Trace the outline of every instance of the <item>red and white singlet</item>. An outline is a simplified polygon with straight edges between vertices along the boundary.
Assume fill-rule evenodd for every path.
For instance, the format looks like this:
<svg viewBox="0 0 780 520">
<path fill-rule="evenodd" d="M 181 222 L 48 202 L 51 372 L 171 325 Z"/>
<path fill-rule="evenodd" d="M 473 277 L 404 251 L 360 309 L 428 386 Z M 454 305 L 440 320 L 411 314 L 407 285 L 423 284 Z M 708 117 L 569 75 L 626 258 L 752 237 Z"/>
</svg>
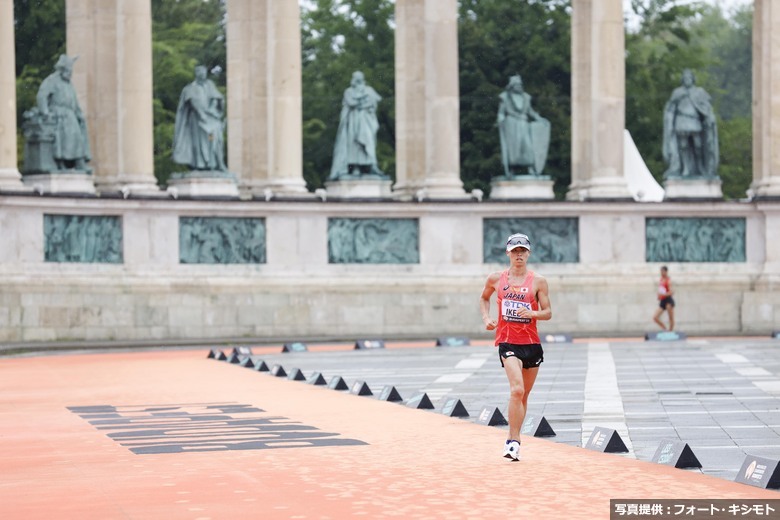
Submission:
<svg viewBox="0 0 780 520">
<path fill-rule="evenodd" d="M 670 278 L 661 278 L 659 283 L 658 292 L 658 300 L 662 300 L 669 296 L 670 288 Z"/>
<path fill-rule="evenodd" d="M 510 343 L 516 345 L 522 345 L 539 344 L 540 342 L 535 319 L 517 317 L 518 312 L 522 307 L 535 311 L 539 308 L 533 289 L 534 275 L 533 271 L 527 271 L 526 277 L 520 285 L 509 285 L 508 280 L 509 276 L 508 270 L 501 273 L 497 295 L 498 313 L 498 324 L 496 330 L 495 346 L 501 343 Z"/>
</svg>

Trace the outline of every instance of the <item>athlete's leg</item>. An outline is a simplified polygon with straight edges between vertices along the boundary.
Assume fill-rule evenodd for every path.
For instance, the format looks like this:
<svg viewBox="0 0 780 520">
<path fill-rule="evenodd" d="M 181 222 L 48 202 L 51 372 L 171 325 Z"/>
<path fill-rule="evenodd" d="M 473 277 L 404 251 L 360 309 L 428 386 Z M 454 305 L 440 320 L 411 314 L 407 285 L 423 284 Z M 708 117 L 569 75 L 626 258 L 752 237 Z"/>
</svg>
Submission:
<svg viewBox="0 0 780 520">
<path fill-rule="evenodd" d="M 524 376 L 521 362 L 518 358 L 512 357 L 504 358 L 504 366 L 510 386 L 510 396 L 508 408 L 508 412 L 509 432 L 508 439 L 513 440 L 519 440 L 520 431 L 526 412 L 525 405 L 527 401 L 526 392 L 526 386 L 524 382 Z"/>
<path fill-rule="evenodd" d="M 528 399 L 531 391 L 533 387 L 539 371 L 539 367 L 534 367 L 526 369 L 524 367 L 522 371 L 523 377 L 524 388 L 523 403 L 523 419 L 521 422 L 521 428 L 528 408 Z"/>
<path fill-rule="evenodd" d="M 658 324 L 663 330 L 667 330 L 665 325 L 660 319 L 661 314 L 664 312 L 664 309 L 659 307 L 656 310 L 653 317 L 654 322 Z"/>
<path fill-rule="evenodd" d="M 669 322 L 669 329 L 671 332 L 674 328 L 675 323 L 674 316 L 674 305 L 670 304 L 668 304 L 666 309 L 668 314 Z"/>
</svg>

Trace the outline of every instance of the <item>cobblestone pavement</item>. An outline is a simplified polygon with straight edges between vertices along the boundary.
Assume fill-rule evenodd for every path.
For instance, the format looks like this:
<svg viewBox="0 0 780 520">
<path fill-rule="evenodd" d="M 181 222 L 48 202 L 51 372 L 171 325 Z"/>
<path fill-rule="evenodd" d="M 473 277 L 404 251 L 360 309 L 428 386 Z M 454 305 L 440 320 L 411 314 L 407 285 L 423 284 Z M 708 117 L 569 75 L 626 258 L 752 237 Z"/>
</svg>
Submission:
<svg viewBox="0 0 780 520">
<path fill-rule="evenodd" d="M 662 440 L 676 440 L 687 443 L 703 466 L 700 472 L 732 481 L 747 454 L 780 459 L 780 341 L 769 338 L 705 338 L 668 342 L 629 340 L 596 340 L 545 344 L 545 359 L 529 401 L 528 417 L 546 418 L 556 435 L 549 441 L 582 447 L 596 425 L 616 430 L 630 450 L 625 456 L 650 461 Z M 385 386 L 393 385 L 405 400 L 424 392 L 439 413 L 447 399 L 459 398 L 474 422 L 483 407 L 498 407 L 505 416 L 509 389 L 494 349 L 488 342 L 478 341 L 466 346 L 418 348 L 396 348 L 353 350 L 324 350 L 312 344 L 306 352 L 281 352 L 281 348 L 254 348 L 253 360 L 281 366 L 289 373 L 297 367 L 307 378 L 317 371 L 328 381 L 340 375 L 350 388 L 357 382 L 365 382 L 376 398 Z"/>
</svg>

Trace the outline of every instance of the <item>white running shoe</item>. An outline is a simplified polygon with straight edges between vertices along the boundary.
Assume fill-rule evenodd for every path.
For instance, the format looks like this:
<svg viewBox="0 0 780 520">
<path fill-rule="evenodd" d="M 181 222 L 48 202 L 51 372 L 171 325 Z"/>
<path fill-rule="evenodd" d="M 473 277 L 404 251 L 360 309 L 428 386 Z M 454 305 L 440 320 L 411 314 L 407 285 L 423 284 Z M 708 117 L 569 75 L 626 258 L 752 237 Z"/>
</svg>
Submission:
<svg viewBox="0 0 780 520">
<path fill-rule="evenodd" d="M 504 451 L 503 456 L 506 458 L 516 461 L 520 461 L 520 442 L 516 440 L 507 440 Z"/>
</svg>

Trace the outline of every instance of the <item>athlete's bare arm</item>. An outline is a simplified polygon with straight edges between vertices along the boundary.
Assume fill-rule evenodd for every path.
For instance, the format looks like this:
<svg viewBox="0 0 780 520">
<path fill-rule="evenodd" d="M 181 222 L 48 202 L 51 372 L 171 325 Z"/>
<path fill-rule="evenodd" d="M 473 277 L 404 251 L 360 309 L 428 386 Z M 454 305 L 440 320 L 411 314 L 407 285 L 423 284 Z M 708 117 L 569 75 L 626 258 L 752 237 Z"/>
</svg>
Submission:
<svg viewBox="0 0 780 520">
<path fill-rule="evenodd" d="M 489 311 L 490 307 L 490 299 L 492 295 L 497 289 L 497 285 L 500 279 L 501 272 L 495 272 L 488 276 L 482 293 L 480 299 L 480 311 L 486 330 L 494 330 L 497 326 L 497 321 L 492 319 L 491 319 Z"/>
<path fill-rule="evenodd" d="M 535 297 L 538 303 L 539 309 L 535 311 L 524 309 L 518 314 L 522 317 L 533 318 L 537 320 L 550 320 L 552 316 L 551 304 L 549 296 L 547 279 L 535 272 L 534 283 Z"/>
</svg>

